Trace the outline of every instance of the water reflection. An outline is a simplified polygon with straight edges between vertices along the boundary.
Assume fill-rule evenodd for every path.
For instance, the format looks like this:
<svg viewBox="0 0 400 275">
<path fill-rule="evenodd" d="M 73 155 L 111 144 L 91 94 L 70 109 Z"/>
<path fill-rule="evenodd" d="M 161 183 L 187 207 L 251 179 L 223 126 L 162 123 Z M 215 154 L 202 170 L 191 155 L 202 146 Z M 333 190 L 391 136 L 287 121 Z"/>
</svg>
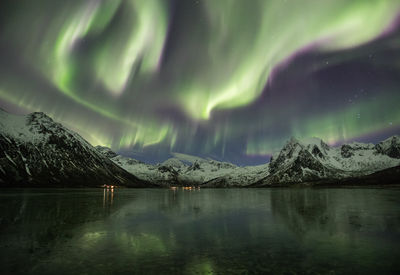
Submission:
<svg viewBox="0 0 400 275">
<path fill-rule="evenodd" d="M 303 273 L 390 273 L 399 270 L 398 258 L 400 254 L 397 248 L 400 243 L 400 190 L 342 189 L 203 189 L 148 189 L 136 190 L 108 188 L 80 190 L 6 190 L 0 194 L 0 207 L 3 214 L 0 220 L 0 265 L 6 273 L 61 274 L 88 273 L 108 274 L 112 273 L 131 274 L 151 273 L 158 274 L 230 274 L 248 270 L 258 273 L 277 274 L 296 271 Z M 15 255 L 10 261 L 9 255 Z"/>
<path fill-rule="evenodd" d="M 112 206 L 114 197 L 114 188 L 113 186 L 110 188 L 106 188 L 108 187 L 103 188 L 103 208 L 108 208 Z"/>
</svg>

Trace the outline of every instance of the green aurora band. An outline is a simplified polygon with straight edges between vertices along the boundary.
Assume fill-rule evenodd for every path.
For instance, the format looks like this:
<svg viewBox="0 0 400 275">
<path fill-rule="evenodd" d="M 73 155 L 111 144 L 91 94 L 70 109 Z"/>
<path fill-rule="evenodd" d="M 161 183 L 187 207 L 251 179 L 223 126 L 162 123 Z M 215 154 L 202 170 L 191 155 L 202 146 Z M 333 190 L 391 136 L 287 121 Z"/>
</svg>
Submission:
<svg viewBox="0 0 400 275">
<path fill-rule="evenodd" d="M 248 104 L 255 100 L 260 94 L 273 68 L 295 52 L 313 43 L 317 43 L 321 49 L 330 50 L 356 46 L 372 39 L 379 34 L 391 21 L 398 11 L 399 3 L 384 0 L 370 1 L 358 0 L 354 1 L 336 0 L 316 1 L 312 0 L 294 1 L 254 1 L 251 6 L 245 1 L 216 1 L 210 0 L 205 2 L 205 6 L 211 27 L 211 31 L 207 49 L 210 64 L 213 69 L 200 77 L 196 74 L 191 74 L 184 78 L 188 84 L 183 86 L 179 89 L 183 107 L 192 116 L 197 119 L 209 119 L 211 111 L 216 108 L 232 108 Z"/>
<path fill-rule="evenodd" d="M 22 111 L 43 111 L 78 132 L 94 145 L 100 144 L 119 150 L 143 151 L 149 146 L 154 151 L 193 153 L 224 158 L 233 146 L 232 140 L 240 140 L 236 154 L 253 155 L 267 155 L 278 149 L 289 136 L 317 136 L 333 144 L 400 127 L 398 80 L 381 89 L 376 97 L 361 97 L 353 104 L 336 105 L 329 109 L 292 116 L 282 131 L 276 130 L 277 119 L 283 118 L 285 113 L 299 111 L 294 101 L 271 112 L 258 110 L 251 116 L 252 108 L 260 99 L 269 83 L 273 82 L 281 67 L 291 66 L 291 62 L 304 53 L 313 52 L 323 56 L 331 56 L 331 67 L 367 56 L 368 49 L 344 58 L 340 53 L 361 49 L 387 33 L 400 11 L 400 2 L 391 0 L 267 0 L 254 0 L 250 1 L 230 0 L 169 1 L 165 0 L 85 0 L 75 1 L 27 0 L 17 4 L 3 5 L 7 16 L 0 31 L 0 45 L 14 53 L 19 62 L 6 62 L 1 66 L 0 87 L 0 104 Z M 384 64 L 399 73 L 399 60 Z M 400 49 L 399 38 L 389 40 L 393 49 Z M 319 70 L 315 63 L 308 76 Z M 322 71 L 326 64 L 320 60 Z M 386 50 L 385 46 L 375 52 Z M 323 94 L 333 91 L 318 91 Z"/>
</svg>

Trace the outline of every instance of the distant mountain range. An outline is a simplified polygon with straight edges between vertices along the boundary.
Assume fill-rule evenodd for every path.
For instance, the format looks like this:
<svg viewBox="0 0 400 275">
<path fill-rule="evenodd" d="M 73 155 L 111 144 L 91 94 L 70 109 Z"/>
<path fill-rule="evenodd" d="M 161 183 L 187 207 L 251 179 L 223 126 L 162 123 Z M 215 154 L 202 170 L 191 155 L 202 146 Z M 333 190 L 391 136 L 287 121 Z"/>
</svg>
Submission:
<svg viewBox="0 0 400 275">
<path fill-rule="evenodd" d="M 253 187 L 284 186 L 300 184 L 327 184 L 331 185 L 348 184 L 383 184 L 400 183 L 400 136 L 393 136 L 377 144 L 352 143 L 333 148 L 317 138 L 300 140 L 291 138 L 278 153 L 274 155 L 269 163 L 257 166 L 239 167 L 234 164 L 196 157 L 183 158 L 179 155 L 156 165 L 152 165 L 119 155 L 106 147 L 93 147 L 76 133 L 55 122 L 44 113 L 36 112 L 24 116 L 12 115 L 0 109 L 0 186 L 99 186 L 104 184 L 138 187 L 195 185 L 205 187 Z"/>
<path fill-rule="evenodd" d="M 364 177 L 382 171 L 379 175 L 383 184 L 397 180 L 392 176 L 385 180 L 384 170 L 391 174 L 399 169 L 400 161 L 400 136 L 394 136 L 376 145 L 372 144 L 356 143 L 346 144 L 339 147 L 331 147 L 318 138 L 302 140 L 291 138 L 278 153 L 274 155 L 269 163 L 257 166 L 241 167 L 228 163 L 193 157 L 188 162 L 188 159 L 171 158 L 160 164 L 154 165 L 146 164 L 139 161 L 116 154 L 106 147 L 95 147 L 119 166 L 143 180 L 150 181 L 162 186 L 179 185 L 197 185 L 205 187 L 249 187 L 278 186 L 298 184 L 339 184 L 352 182 L 356 183 Z"/>
</svg>

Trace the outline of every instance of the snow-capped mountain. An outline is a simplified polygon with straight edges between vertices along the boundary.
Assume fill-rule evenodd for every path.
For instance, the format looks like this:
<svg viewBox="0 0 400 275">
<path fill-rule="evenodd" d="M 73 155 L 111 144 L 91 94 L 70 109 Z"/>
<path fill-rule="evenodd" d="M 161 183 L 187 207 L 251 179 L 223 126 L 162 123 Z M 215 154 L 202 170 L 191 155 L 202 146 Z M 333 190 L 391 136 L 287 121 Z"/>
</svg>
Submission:
<svg viewBox="0 0 400 275">
<path fill-rule="evenodd" d="M 22 116 L 10 114 L 0 109 L 0 186 L 98 186 L 104 184 L 138 186 L 146 186 L 146 183 L 116 165 L 76 133 L 55 122 L 49 117 L 43 113 L 37 112 Z"/>
<path fill-rule="evenodd" d="M 197 185 L 207 187 L 234 187 L 284 185 L 296 183 L 312 183 L 353 181 L 359 181 L 364 178 L 371 182 L 375 175 L 389 175 L 393 180 L 398 173 L 400 162 L 400 136 L 394 136 L 377 144 L 352 143 L 333 148 L 317 138 L 302 140 L 292 138 L 283 147 L 267 164 L 256 166 L 240 167 L 230 163 L 175 153 L 174 157 L 156 165 L 151 165 L 117 154 L 107 147 L 94 147 L 76 133 L 55 122 L 43 113 L 37 112 L 24 116 L 12 115 L 0 109 L 0 186 L 97 186 L 105 184 L 139 187 L 184 185 Z"/>
<path fill-rule="evenodd" d="M 375 146 L 376 151 L 381 154 L 386 155 L 392 158 L 396 158 L 399 159 L 400 157 L 400 137 L 398 136 L 394 136 L 390 138 L 389 138 L 384 141 L 381 142 Z"/>
<path fill-rule="evenodd" d="M 360 143 L 355 142 L 350 144 L 345 144 L 339 147 L 332 147 L 328 145 L 321 140 L 316 138 L 300 140 L 293 138 L 288 141 L 279 153 L 272 158 L 269 166 L 270 175 L 259 183 L 261 185 L 286 184 L 321 181 L 334 179 L 339 180 L 346 178 L 365 176 L 381 170 L 393 167 L 400 165 L 400 158 L 398 152 L 400 141 L 399 136 L 394 136 L 376 145 Z"/>
<path fill-rule="evenodd" d="M 139 161 L 118 155 L 107 148 L 97 148 L 117 164 L 129 172 L 146 181 L 150 181 L 164 186 L 192 184 L 208 187 L 233 187 L 283 185 L 297 183 L 305 183 L 331 181 L 340 181 L 344 179 L 357 178 L 375 173 L 382 170 L 400 165 L 400 140 L 398 136 L 394 136 L 376 145 L 372 144 L 356 143 L 346 144 L 339 147 L 331 147 L 320 139 L 315 138 L 300 140 L 291 138 L 278 153 L 274 155 L 270 163 L 257 166 L 241 167 L 228 163 L 179 154 L 174 158 L 169 159 L 162 163 L 155 165 L 146 164 Z"/>
<path fill-rule="evenodd" d="M 111 158 L 112 161 L 127 171 L 138 177 L 140 179 L 154 183 L 161 186 L 179 185 L 184 184 L 179 181 L 178 177 L 178 173 L 179 169 L 171 166 L 166 166 L 161 164 L 157 165 L 152 165 L 141 162 L 133 159 L 118 155 L 117 157 Z"/>
<path fill-rule="evenodd" d="M 178 154 L 173 158 L 168 159 L 162 163 L 155 165 L 147 164 L 134 159 L 115 154 L 109 148 L 97 146 L 97 149 L 106 156 L 111 156 L 110 159 L 119 166 L 141 179 L 145 181 L 149 181 L 163 186 L 186 185 L 199 185 L 211 187 L 238 186 L 244 186 L 257 181 L 265 177 L 268 173 L 268 164 L 251 167 L 240 167 L 230 163 L 218 161 L 180 154 Z"/>
</svg>

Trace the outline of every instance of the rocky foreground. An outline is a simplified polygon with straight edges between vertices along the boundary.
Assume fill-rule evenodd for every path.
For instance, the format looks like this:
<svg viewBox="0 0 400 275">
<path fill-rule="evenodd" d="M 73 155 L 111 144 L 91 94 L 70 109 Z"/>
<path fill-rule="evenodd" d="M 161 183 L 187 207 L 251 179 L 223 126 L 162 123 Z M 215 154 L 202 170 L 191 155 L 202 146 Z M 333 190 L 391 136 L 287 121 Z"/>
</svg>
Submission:
<svg viewBox="0 0 400 275">
<path fill-rule="evenodd" d="M 152 165 L 119 155 L 105 147 L 94 147 L 76 133 L 55 122 L 45 114 L 36 112 L 25 116 L 12 115 L 0 109 L 0 186 L 100 186 L 104 184 L 132 187 L 159 187 L 194 185 L 204 187 L 254 187 L 283 186 L 303 184 L 327 184 L 331 185 L 346 184 L 386 184 L 399 183 L 400 163 L 400 136 L 394 136 L 376 144 L 352 143 L 333 148 L 317 138 L 304 140 L 290 139 L 280 151 L 272 157 L 270 163 L 257 166 L 242 167 L 229 163 L 195 157 L 185 158 L 178 155 L 160 164 Z"/>
</svg>

